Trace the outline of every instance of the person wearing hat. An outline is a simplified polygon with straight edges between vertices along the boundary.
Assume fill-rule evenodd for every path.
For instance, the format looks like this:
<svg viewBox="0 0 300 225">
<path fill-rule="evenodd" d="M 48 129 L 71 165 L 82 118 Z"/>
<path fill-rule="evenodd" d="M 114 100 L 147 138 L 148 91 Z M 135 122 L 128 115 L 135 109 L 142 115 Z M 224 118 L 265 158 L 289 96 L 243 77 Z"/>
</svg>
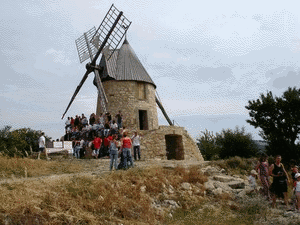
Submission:
<svg viewBox="0 0 300 225">
<path fill-rule="evenodd" d="M 250 189 L 250 193 L 255 192 L 256 192 L 257 188 L 256 190 L 256 178 L 258 174 L 255 170 L 251 170 L 250 175 L 248 178 L 249 184 L 251 191 Z"/>
</svg>

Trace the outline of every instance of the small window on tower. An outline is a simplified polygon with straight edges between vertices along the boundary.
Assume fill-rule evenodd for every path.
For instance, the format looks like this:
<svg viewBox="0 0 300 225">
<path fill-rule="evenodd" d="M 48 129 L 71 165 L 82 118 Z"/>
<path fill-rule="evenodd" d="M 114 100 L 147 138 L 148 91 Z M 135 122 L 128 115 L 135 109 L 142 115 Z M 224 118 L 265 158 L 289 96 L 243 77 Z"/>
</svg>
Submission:
<svg viewBox="0 0 300 225">
<path fill-rule="evenodd" d="M 138 85 L 138 99 L 142 100 L 146 99 L 146 84 L 141 82 L 139 82 Z"/>
</svg>

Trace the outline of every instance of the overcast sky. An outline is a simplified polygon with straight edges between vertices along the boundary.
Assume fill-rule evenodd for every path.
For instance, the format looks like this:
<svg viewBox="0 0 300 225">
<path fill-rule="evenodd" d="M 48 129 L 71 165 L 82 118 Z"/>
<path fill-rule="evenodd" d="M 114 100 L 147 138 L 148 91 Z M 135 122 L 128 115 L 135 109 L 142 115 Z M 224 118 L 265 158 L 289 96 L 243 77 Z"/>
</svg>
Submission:
<svg viewBox="0 0 300 225">
<path fill-rule="evenodd" d="M 128 41 L 157 86 L 158 93 L 169 116 L 186 129 L 195 137 L 202 131 L 206 129 L 217 132 L 225 128 L 233 128 L 237 125 L 241 127 L 245 126 L 247 131 L 252 133 L 255 139 L 260 139 L 256 130 L 245 122 L 248 117 L 248 111 L 244 108 L 248 101 L 259 98 L 259 94 L 271 91 L 279 97 L 289 86 L 299 86 L 300 26 L 299 1 L 232 1 L 226 0 L 208 1 L 174 0 L 124 1 L 60 0 L 1 0 L 0 15 L 0 65 L 1 71 L 0 94 L 0 128 L 10 124 L 13 128 L 28 127 L 43 131 L 54 139 L 59 138 L 64 132 L 64 122 L 61 117 L 71 97 L 85 72 L 85 63 L 80 65 L 74 40 L 94 26 L 98 27 L 113 2 L 132 23 L 128 31 Z M 92 73 L 85 83 L 67 114 L 68 117 L 83 113 L 87 115 L 95 111 L 97 91 L 93 83 Z M 160 113 L 160 123 L 166 124 Z"/>
</svg>

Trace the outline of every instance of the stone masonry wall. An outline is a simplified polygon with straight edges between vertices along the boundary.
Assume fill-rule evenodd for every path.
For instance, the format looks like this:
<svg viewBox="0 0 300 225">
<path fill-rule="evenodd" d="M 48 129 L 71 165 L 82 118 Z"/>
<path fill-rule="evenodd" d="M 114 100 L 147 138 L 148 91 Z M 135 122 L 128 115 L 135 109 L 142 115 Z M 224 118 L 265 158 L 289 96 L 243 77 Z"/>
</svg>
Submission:
<svg viewBox="0 0 300 225">
<path fill-rule="evenodd" d="M 133 135 L 133 131 L 137 130 L 142 135 L 141 144 L 141 151 L 142 159 L 151 159 L 156 158 L 163 159 L 167 159 L 166 144 L 165 135 L 180 135 L 182 138 L 182 142 L 184 154 L 184 160 L 194 160 L 203 161 L 203 158 L 195 142 L 183 127 L 171 126 L 158 126 L 157 106 L 155 100 L 155 86 L 148 83 L 144 83 L 145 85 L 146 98 L 142 100 L 139 99 L 138 94 L 138 87 L 139 83 L 135 81 L 122 81 L 111 80 L 102 82 L 108 99 L 108 111 L 114 116 L 121 110 L 123 117 L 123 125 L 130 131 L 129 136 Z M 146 110 L 148 119 L 148 130 L 139 130 L 139 110 Z M 97 114 L 101 114 L 101 107 L 99 103 L 97 105 Z"/>
<path fill-rule="evenodd" d="M 139 131 L 142 137 L 141 142 L 141 154 L 142 159 L 151 159 L 156 158 L 163 159 L 167 159 L 166 150 L 166 146 L 165 135 L 174 134 L 183 136 L 182 137 L 184 152 L 184 160 L 189 160 L 204 161 L 204 160 L 194 140 L 190 136 L 186 130 L 182 127 L 172 126 L 159 126 L 159 128 L 155 130 L 145 131 Z"/>
<path fill-rule="evenodd" d="M 158 129 L 158 124 L 157 109 L 155 99 L 155 89 L 154 85 L 145 82 L 146 98 L 147 99 L 141 100 L 138 97 L 138 82 L 134 81 L 122 81 L 110 80 L 103 82 L 103 86 L 108 99 L 108 111 L 114 116 L 121 110 L 123 117 L 123 126 L 130 130 L 139 130 L 139 110 L 146 110 L 148 119 L 148 130 Z M 98 99 L 97 111 L 98 116 L 101 112 L 101 106 Z"/>
</svg>

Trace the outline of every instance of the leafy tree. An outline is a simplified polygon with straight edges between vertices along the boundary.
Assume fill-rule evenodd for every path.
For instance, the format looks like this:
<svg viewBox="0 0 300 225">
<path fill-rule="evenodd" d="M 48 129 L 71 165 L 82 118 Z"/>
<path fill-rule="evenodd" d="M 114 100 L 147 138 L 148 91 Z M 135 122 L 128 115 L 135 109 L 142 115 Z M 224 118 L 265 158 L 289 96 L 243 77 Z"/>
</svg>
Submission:
<svg viewBox="0 0 300 225">
<path fill-rule="evenodd" d="M 200 136 L 197 140 L 197 144 L 200 151 L 205 160 L 210 160 L 215 159 L 219 157 L 219 153 L 220 149 L 216 144 L 216 136 L 211 132 L 206 129 L 205 131 L 201 131 L 201 135 Z"/>
<path fill-rule="evenodd" d="M 271 91 L 268 91 L 266 95 L 262 94 L 259 99 L 248 102 L 248 105 L 244 107 L 249 110 L 249 114 L 251 119 L 246 121 L 256 128 L 261 128 L 260 136 L 270 144 L 267 148 L 267 153 L 273 155 L 280 154 L 287 160 L 294 158 L 299 158 L 300 152 L 296 144 L 296 140 L 299 139 L 300 125 L 300 89 L 289 87 L 287 91 L 285 91 L 281 97 L 274 97 Z"/>
<path fill-rule="evenodd" d="M 32 151 L 37 151 L 38 149 L 38 139 L 40 136 L 42 132 L 40 131 L 33 130 L 29 128 L 20 128 L 22 129 L 11 130 L 11 126 L 6 126 L 2 129 L 0 129 L 0 152 L 1 152 L 6 155 L 12 157 L 15 155 L 20 156 L 26 156 Z M 51 140 L 49 139 L 52 139 L 45 135 L 46 141 Z"/>
<path fill-rule="evenodd" d="M 258 151 L 258 147 L 254 142 L 250 133 L 246 133 L 244 127 L 241 128 L 241 129 L 237 126 L 234 131 L 230 129 L 224 130 L 224 129 L 219 133 L 217 133 L 216 138 L 216 144 L 220 147 L 220 151 L 219 156 L 223 159 L 232 157 L 237 156 L 247 158 L 251 157 L 256 155 Z"/>
<path fill-rule="evenodd" d="M 197 140 L 198 142 L 197 144 L 201 153 L 206 160 L 210 160 L 214 159 L 219 158 L 223 159 L 236 156 L 243 157 L 247 158 L 256 155 L 258 151 L 258 146 L 253 142 L 251 134 L 245 132 L 245 127 L 241 128 L 241 129 L 237 126 L 235 130 L 227 129 L 228 130 L 223 129 L 220 133 L 216 133 L 214 136 L 213 133 L 206 130 L 202 134 Z"/>
</svg>

